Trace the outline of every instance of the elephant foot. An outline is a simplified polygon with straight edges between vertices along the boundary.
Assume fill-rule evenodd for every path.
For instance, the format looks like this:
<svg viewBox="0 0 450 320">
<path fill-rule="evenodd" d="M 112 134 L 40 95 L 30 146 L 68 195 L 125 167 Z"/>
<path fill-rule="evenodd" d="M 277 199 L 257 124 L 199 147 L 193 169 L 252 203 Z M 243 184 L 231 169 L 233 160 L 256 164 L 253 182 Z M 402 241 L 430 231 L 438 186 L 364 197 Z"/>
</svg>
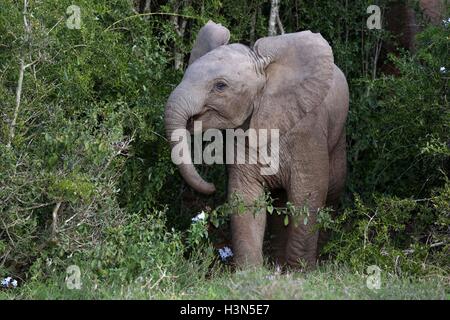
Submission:
<svg viewBox="0 0 450 320">
<path fill-rule="evenodd" d="M 298 259 L 296 260 L 288 260 L 287 263 L 287 268 L 294 271 L 301 272 L 311 271 L 317 268 L 317 262 L 315 258 L 313 261 L 304 259 Z"/>
<path fill-rule="evenodd" d="M 239 269 L 244 269 L 257 268 L 262 266 L 263 264 L 263 257 L 261 253 L 261 255 L 245 254 L 235 254 L 234 259 L 233 261 L 236 268 Z"/>
<path fill-rule="evenodd" d="M 318 234 L 317 232 L 313 235 L 305 238 L 289 239 L 289 241 L 286 250 L 286 260 L 289 267 L 297 270 L 306 271 L 312 270 L 316 268 L 317 264 L 317 250 Z"/>
</svg>

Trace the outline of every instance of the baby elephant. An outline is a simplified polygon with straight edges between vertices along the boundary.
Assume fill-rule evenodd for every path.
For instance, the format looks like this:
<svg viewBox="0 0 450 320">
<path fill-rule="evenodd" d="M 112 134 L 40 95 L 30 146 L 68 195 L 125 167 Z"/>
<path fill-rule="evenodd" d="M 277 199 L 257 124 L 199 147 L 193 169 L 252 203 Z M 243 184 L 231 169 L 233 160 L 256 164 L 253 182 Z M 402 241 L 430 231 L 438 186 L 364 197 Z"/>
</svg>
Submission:
<svg viewBox="0 0 450 320">
<path fill-rule="evenodd" d="M 210 129 L 253 129 L 257 132 L 278 130 L 278 147 L 270 149 L 271 153 L 278 152 L 279 166 L 270 174 L 262 174 L 262 169 L 268 162 L 241 162 L 228 164 L 228 195 L 238 194 L 247 205 L 249 211 L 231 216 L 232 240 L 235 264 L 240 267 L 261 265 L 263 261 L 262 251 L 264 234 L 267 221 L 272 234 L 271 244 L 276 262 L 283 265 L 312 267 L 316 264 L 319 233 L 316 226 L 318 210 L 325 206 L 335 206 L 343 189 L 346 173 L 346 150 L 345 123 L 348 111 L 349 95 L 345 76 L 335 64 L 331 47 L 320 34 L 307 31 L 258 39 L 252 48 L 239 44 L 228 44 L 230 33 L 225 27 L 209 21 L 199 32 L 190 56 L 189 65 L 180 84 L 172 92 L 167 102 L 165 112 L 165 124 L 168 137 L 171 142 L 173 156 L 174 150 L 189 150 L 188 136 L 180 140 L 174 137 L 174 133 L 180 129 L 193 131 L 192 121 L 201 121 L 203 131 Z M 293 217 L 285 227 L 281 216 L 254 213 L 251 207 L 266 190 L 282 190 L 286 200 L 296 207 L 306 207 L 310 214 L 307 223 L 293 223 Z M 192 163 L 190 152 L 184 152 L 183 161 L 177 162 L 181 175 L 190 186 L 201 193 L 209 194 L 215 191 L 214 185 L 203 180 Z M 247 154 L 251 151 L 246 143 L 245 150 Z"/>
</svg>

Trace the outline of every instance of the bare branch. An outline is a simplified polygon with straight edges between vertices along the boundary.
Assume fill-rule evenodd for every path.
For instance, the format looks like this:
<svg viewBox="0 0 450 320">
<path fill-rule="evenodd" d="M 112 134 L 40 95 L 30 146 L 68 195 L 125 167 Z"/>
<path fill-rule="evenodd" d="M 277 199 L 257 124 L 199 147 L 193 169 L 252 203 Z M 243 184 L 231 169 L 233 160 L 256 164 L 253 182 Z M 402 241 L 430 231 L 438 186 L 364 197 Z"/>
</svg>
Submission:
<svg viewBox="0 0 450 320">
<path fill-rule="evenodd" d="M 10 125 L 9 135 L 9 139 L 7 145 L 7 147 L 11 147 L 11 144 L 15 136 L 15 129 L 19 112 L 21 100 L 22 89 L 23 81 L 25 66 L 23 61 L 21 58 L 20 64 L 19 77 L 16 92 L 16 104 L 14 112 L 13 119 Z"/>
<path fill-rule="evenodd" d="M 15 130 L 17 122 L 18 115 L 20 110 L 22 90 L 24 74 L 25 69 L 33 65 L 35 61 L 25 65 L 23 57 L 20 60 L 19 78 L 16 90 L 16 103 L 13 118 L 10 127 L 8 140 L 7 147 L 11 147 L 12 142 L 15 136 Z M 27 8 L 28 4 L 27 0 L 24 0 L 23 18 L 26 40 L 29 41 L 31 30 L 31 28 L 27 20 Z"/>
<path fill-rule="evenodd" d="M 281 20 L 279 16 L 279 12 L 278 12 L 276 17 L 277 25 L 279 29 L 281 34 L 284 34 L 285 33 L 284 28 L 282 24 Z"/>
<path fill-rule="evenodd" d="M 104 32 L 111 30 L 115 25 L 124 21 L 138 17 L 142 17 L 155 15 L 170 16 L 176 16 L 185 18 L 190 19 L 200 19 L 200 17 L 196 16 L 187 15 L 174 13 L 156 12 L 151 12 L 149 13 L 144 13 L 126 17 L 122 19 L 116 21 L 105 29 L 104 29 L 103 33 Z"/>
<path fill-rule="evenodd" d="M 31 206 L 31 207 L 21 208 L 15 209 L 19 212 L 22 211 L 26 211 L 33 210 L 48 206 L 54 204 L 52 203 L 42 203 L 44 204 L 39 204 Z"/>
<path fill-rule="evenodd" d="M 57 230 L 58 214 L 60 207 L 62 203 L 61 201 L 57 203 L 56 204 L 52 212 L 52 237 L 56 236 Z"/>
</svg>

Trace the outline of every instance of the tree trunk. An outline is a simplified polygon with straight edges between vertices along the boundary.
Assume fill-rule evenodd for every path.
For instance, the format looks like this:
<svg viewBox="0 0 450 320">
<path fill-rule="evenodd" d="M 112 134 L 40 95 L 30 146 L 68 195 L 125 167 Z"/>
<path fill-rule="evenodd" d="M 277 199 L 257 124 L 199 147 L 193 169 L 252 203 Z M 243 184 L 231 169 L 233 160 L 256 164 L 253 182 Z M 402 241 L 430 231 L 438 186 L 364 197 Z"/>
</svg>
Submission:
<svg viewBox="0 0 450 320">
<path fill-rule="evenodd" d="M 135 5 L 135 7 L 137 7 L 138 12 L 141 13 L 152 11 L 150 9 L 151 0 L 139 0 Z"/>
<path fill-rule="evenodd" d="M 269 22 L 268 34 L 269 36 L 273 36 L 277 35 L 277 25 L 281 34 L 284 34 L 284 28 L 282 24 L 281 20 L 279 16 L 279 10 L 280 0 L 272 0 L 271 3 L 271 9 L 270 13 Z"/>
<path fill-rule="evenodd" d="M 276 27 L 276 22 L 278 14 L 279 8 L 279 0 L 271 0 L 271 6 L 269 22 L 268 33 L 269 36 L 274 36 L 277 34 Z"/>
<path fill-rule="evenodd" d="M 251 20 L 250 37 L 250 46 L 254 46 L 253 45 L 255 41 L 256 24 L 257 8 L 255 8 L 252 14 Z"/>
<path fill-rule="evenodd" d="M 176 32 L 181 41 L 183 41 L 187 23 L 187 20 L 183 18 L 176 15 L 170 16 L 170 20 L 174 26 Z M 184 55 L 179 45 L 175 42 L 173 50 L 174 60 L 174 69 L 179 70 L 183 69 L 184 61 Z M 181 11 L 183 5 L 188 7 L 191 3 L 191 0 L 186 0 L 184 1 L 174 1 L 173 3 L 174 9 L 174 13 L 177 14 Z"/>
</svg>

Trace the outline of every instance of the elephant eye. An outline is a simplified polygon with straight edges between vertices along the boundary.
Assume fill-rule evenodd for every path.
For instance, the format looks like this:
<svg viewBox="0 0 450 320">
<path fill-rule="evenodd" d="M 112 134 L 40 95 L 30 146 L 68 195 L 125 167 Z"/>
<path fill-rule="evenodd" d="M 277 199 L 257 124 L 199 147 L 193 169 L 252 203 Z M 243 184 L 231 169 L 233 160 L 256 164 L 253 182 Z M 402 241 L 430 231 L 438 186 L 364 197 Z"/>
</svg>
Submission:
<svg viewBox="0 0 450 320">
<path fill-rule="evenodd" d="M 221 91 L 225 90 L 228 86 L 225 82 L 220 81 L 215 83 L 214 87 L 217 91 Z"/>
</svg>

